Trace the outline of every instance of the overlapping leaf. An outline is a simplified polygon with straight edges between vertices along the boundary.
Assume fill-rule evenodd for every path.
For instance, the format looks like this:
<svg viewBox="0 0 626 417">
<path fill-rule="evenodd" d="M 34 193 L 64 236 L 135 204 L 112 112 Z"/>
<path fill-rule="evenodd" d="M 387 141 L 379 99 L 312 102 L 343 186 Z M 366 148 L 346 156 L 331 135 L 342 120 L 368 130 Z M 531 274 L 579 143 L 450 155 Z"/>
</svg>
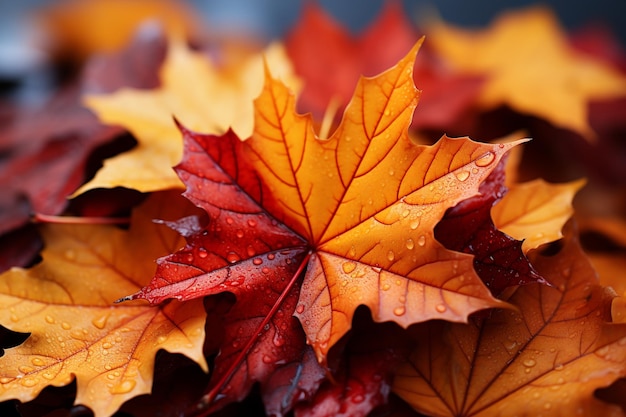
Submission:
<svg viewBox="0 0 626 417">
<path fill-rule="evenodd" d="M 492 214 L 495 223 L 500 230 L 517 239 L 524 241 L 522 247 L 525 253 L 543 244 L 557 240 L 562 237 L 561 230 L 563 226 L 573 213 L 572 201 L 576 192 L 584 185 L 585 181 L 581 180 L 563 184 L 551 184 L 540 179 L 512 186 L 508 193 L 493 207 Z"/>
<path fill-rule="evenodd" d="M 262 62 L 264 57 L 269 66 L 288 81 L 295 82 L 280 45 L 270 46 L 264 55 L 256 54 L 248 58 L 246 62 L 220 67 L 210 61 L 205 54 L 191 51 L 181 39 L 174 37 L 170 42 L 168 53 L 160 72 L 161 88 L 152 90 L 123 89 L 108 95 L 91 95 L 86 98 L 87 106 L 96 112 L 103 122 L 122 126 L 132 133 L 140 144 L 132 150 L 105 161 L 104 166 L 93 180 L 83 186 L 77 193 L 81 193 L 94 188 L 111 188 L 119 186 L 146 192 L 183 186 L 171 168 L 180 161 L 182 150 L 180 135 L 171 116 L 176 116 L 189 128 L 209 133 L 220 134 L 225 132 L 230 126 L 244 138 L 250 135 L 253 123 L 252 100 L 262 88 L 263 78 Z"/>
<path fill-rule="evenodd" d="M 508 191 L 504 184 L 505 166 L 504 159 L 479 188 L 479 195 L 463 201 L 447 211 L 444 217 L 435 228 L 435 237 L 449 249 L 474 255 L 474 267 L 478 274 L 494 295 L 499 296 L 506 288 L 535 282 L 546 283 L 544 279 L 538 275 L 522 251 L 522 241 L 517 240 L 497 229 L 490 215 L 492 207 Z"/>
<path fill-rule="evenodd" d="M 417 100 L 411 69 L 417 46 L 399 64 L 376 78 L 362 79 L 337 131 L 327 141 L 316 138 L 310 119 L 295 113 L 293 96 L 283 84 L 269 77 L 261 95 L 255 102 L 255 131 L 253 137 L 243 143 L 231 134 L 221 137 L 199 135 L 185 130 L 185 155 L 177 170 L 187 186 L 186 195 L 212 217 L 206 234 L 216 233 L 221 245 L 187 247 L 182 253 L 163 259 L 152 283 L 128 299 L 143 298 L 156 303 L 168 298 L 187 299 L 228 290 L 234 285 L 243 288 L 268 275 L 284 283 L 284 295 L 297 283 L 300 268 L 306 267 L 295 312 L 321 362 L 329 349 L 350 327 L 352 316 L 357 305 L 368 305 L 376 321 L 392 320 L 404 326 L 433 318 L 462 321 L 473 311 L 499 305 L 474 273 L 470 256 L 446 250 L 433 238 L 433 228 L 447 208 L 476 193 L 480 183 L 493 170 L 504 153 L 516 143 L 501 145 L 482 144 L 465 139 L 444 138 L 432 147 L 417 147 L 407 138 L 407 128 Z"/>
<path fill-rule="evenodd" d="M 319 119 L 329 108 L 337 107 L 340 114 L 348 103 L 358 79 L 361 75 L 372 76 L 395 64 L 419 38 L 417 31 L 408 20 L 399 2 L 387 2 L 374 22 L 361 34 L 354 36 L 315 4 L 305 4 L 300 20 L 286 38 L 287 51 L 294 64 L 296 73 L 303 78 L 304 86 L 298 105 L 302 111 L 311 112 Z M 423 92 L 420 101 L 420 110 L 413 119 L 413 127 L 438 128 L 448 132 L 460 130 L 455 124 L 478 96 L 482 82 L 481 77 L 454 72 L 427 48 L 420 53 L 415 63 L 414 76 L 418 86 Z"/>
<path fill-rule="evenodd" d="M 205 314 L 201 300 L 185 303 L 173 302 L 159 306 L 110 304 L 120 295 L 143 286 L 154 271 L 153 259 L 178 248 L 182 240 L 177 233 L 151 222 L 152 218 L 164 216 L 177 218 L 192 211 L 190 205 L 172 194 L 156 195 L 138 211 L 128 232 L 109 226 L 53 225 L 42 229 L 47 243 L 42 263 L 29 270 L 13 269 L 0 276 L 0 322 L 12 330 L 30 332 L 30 336 L 24 344 L 10 350 L 0 362 L 0 398 L 30 401 L 47 385 L 62 386 L 76 378 L 78 388 L 76 402 L 90 407 L 98 417 L 111 415 L 129 398 L 150 391 L 155 353 L 159 348 L 182 353 L 194 359 L 205 371 L 207 366 L 202 353 Z"/>
<path fill-rule="evenodd" d="M 531 258 L 538 270 L 554 287 L 531 285 L 520 287 L 508 301 L 519 307 L 519 311 L 494 311 L 490 317 L 473 320 L 466 326 L 449 323 L 433 322 L 416 328 L 417 348 L 397 374 L 393 389 L 417 410 L 430 415 L 447 416 L 532 415 L 548 414 L 555 416 L 588 415 L 621 415 L 619 408 L 598 401 L 593 395 L 595 388 L 606 386 L 624 374 L 626 354 L 626 326 L 609 324 L 611 297 L 598 283 L 594 271 L 582 251 L 574 230 L 567 230 L 563 248 L 557 255 L 536 255 Z"/>
<path fill-rule="evenodd" d="M 429 38 L 438 52 L 458 69 L 470 73 L 487 75 L 488 79 L 479 99 L 483 107 L 490 109 L 505 104 L 522 113 L 531 114 L 544 119 L 557 126 L 573 130 L 591 139 L 595 136 L 589 125 L 587 107 L 590 100 L 623 97 L 626 93 L 626 78 L 615 69 L 604 63 L 579 53 L 570 47 L 555 18 L 546 8 L 532 8 L 524 11 L 510 12 L 499 17 L 488 30 L 474 32 L 455 28 L 442 23 L 433 25 L 428 32 Z"/>
</svg>

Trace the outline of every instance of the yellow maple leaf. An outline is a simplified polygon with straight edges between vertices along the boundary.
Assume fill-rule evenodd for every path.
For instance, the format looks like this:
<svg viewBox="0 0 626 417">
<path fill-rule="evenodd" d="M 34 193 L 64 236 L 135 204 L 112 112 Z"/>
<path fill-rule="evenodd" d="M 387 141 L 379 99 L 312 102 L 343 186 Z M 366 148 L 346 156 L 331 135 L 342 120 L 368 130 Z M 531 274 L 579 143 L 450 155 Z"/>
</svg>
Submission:
<svg viewBox="0 0 626 417">
<path fill-rule="evenodd" d="M 552 184 L 540 179 L 524 183 L 512 185 L 507 193 L 492 209 L 492 217 L 496 227 L 513 238 L 524 241 L 522 247 L 524 253 L 543 244 L 557 240 L 562 237 L 561 229 L 574 212 L 572 201 L 577 191 L 585 185 L 585 179 L 562 184 Z"/>
<path fill-rule="evenodd" d="M 588 102 L 593 99 L 607 99 L 626 95 L 626 78 L 608 65 L 576 51 L 569 45 L 566 37 L 552 13 L 548 9 L 537 7 L 526 10 L 504 14 L 493 23 L 492 27 L 482 31 L 463 30 L 440 23 L 434 24 L 429 31 L 429 40 L 439 53 L 460 71 L 489 76 L 479 100 L 484 108 L 489 109 L 505 104 L 520 112 L 543 118 L 557 126 L 573 130 L 590 139 L 595 136 L 588 122 Z"/>
<path fill-rule="evenodd" d="M 120 125 L 129 130 L 138 141 L 138 145 L 132 150 L 105 161 L 103 167 L 92 180 L 79 189 L 76 195 L 95 188 L 111 188 L 120 186 L 146 192 L 174 188 L 182 188 L 182 184 L 172 169 L 182 156 L 182 138 L 173 120 L 173 116 L 189 127 L 198 131 L 217 134 L 224 133 L 230 126 L 242 139 L 251 135 L 253 127 L 253 100 L 262 90 L 264 78 L 263 64 L 264 60 L 270 69 L 295 88 L 297 82 L 281 44 L 272 44 L 261 54 L 254 54 L 244 62 L 219 68 L 203 54 L 191 51 L 181 39 L 172 39 L 167 57 L 160 74 L 162 87 L 152 90 L 123 89 L 109 95 L 87 96 L 85 100 L 88 107 L 94 111 L 104 123 Z"/>
<path fill-rule="evenodd" d="M 140 24 L 147 21 L 157 21 L 164 29 L 166 33 L 181 33 L 191 36 L 201 33 L 201 22 L 183 2 L 171 0 L 88 0 L 67 0 L 52 3 L 35 15 L 36 19 L 49 36 L 46 47 L 53 47 L 62 54 L 84 59 L 97 52 L 111 52 L 119 49 L 127 43 Z"/>
<path fill-rule="evenodd" d="M 190 213 L 190 205 L 171 193 L 157 193 L 135 214 L 129 231 L 103 225 L 48 225 L 41 228 L 46 244 L 42 262 L 30 270 L 15 268 L 0 276 L 0 323 L 13 330 L 32 333 L 25 343 L 8 351 L 0 363 L 0 401 L 11 399 L 29 401 L 48 385 L 61 386 L 77 379 L 76 403 L 91 407 L 96 417 L 112 415 L 128 398 L 151 392 L 155 353 L 160 349 L 181 353 L 193 359 L 206 371 L 207 367 L 203 354 L 205 312 L 201 300 L 183 303 L 175 301 L 160 306 L 138 305 L 112 305 L 115 299 L 146 284 L 155 269 L 154 259 L 178 248 L 183 242 L 177 233 L 153 222 L 153 218 L 176 218 Z"/>
</svg>

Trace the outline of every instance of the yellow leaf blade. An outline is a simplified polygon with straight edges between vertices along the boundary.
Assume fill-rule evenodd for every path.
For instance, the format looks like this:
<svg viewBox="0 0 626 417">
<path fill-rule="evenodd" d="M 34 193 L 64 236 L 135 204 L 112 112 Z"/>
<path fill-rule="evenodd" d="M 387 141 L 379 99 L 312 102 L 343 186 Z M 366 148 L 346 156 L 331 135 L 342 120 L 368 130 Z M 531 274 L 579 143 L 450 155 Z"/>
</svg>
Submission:
<svg viewBox="0 0 626 417">
<path fill-rule="evenodd" d="M 0 303 L 6 307 L 0 310 L 0 322 L 13 330 L 32 333 L 26 342 L 8 352 L 0 363 L 0 399 L 16 398 L 22 401 L 32 400 L 47 385 L 62 386 L 77 378 L 77 402 L 90 407 L 98 417 L 112 415 L 127 399 L 151 391 L 155 352 L 161 348 L 189 356 L 206 371 L 207 367 L 202 351 L 205 314 L 201 300 L 188 303 L 172 302 L 164 306 L 132 305 L 112 305 L 113 301 L 129 291 L 136 291 L 149 279 L 154 269 L 154 259 L 173 250 L 182 244 L 182 239 L 175 232 L 150 223 L 153 217 L 189 214 L 189 206 L 173 203 L 174 195 L 162 194 L 152 198 L 134 218 L 130 232 L 107 226 L 50 225 L 43 230 L 47 244 L 42 263 L 29 270 L 15 268 L 5 273 L 0 281 Z M 156 237 L 146 244 L 144 232 Z"/>
<path fill-rule="evenodd" d="M 518 240 L 524 240 L 522 248 L 525 253 L 543 244 L 557 240 L 562 237 L 561 231 L 564 225 L 573 213 L 572 201 L 578 190 L 584 186 L 586 180 L 579 180 L 561 184 L 550 184 L 541 179 L 537 179 L 526 183 L 513 185 L 508 192 L 492 209 L 492 218 L 497 228 Z"/>
<path fill-rule="evenodd" d="M 494 22 L 490 28 L 477 32 L 458 29 L 442 24 L 434 25 L 429 32 L 429 39 L 441 55 L 461 71 L 477 74 L 486 74 L 488 78 L 480 97 L 481 106 L 489 109 L 505 104 L 520 112 L 535 115 L 545 119 L 557 126 L 573 130 L 591 140 L 595 135 L 589 125 L 587 105 L 590 100 L 614 98 L 626 95 L 626 77 L 604 63 L 577 52 L 569 46 L 566 36 L 553 15 L 547 9 L 536 7 L 521 11 L 504 14 Z"/>
<path fill-rule="evenodd" d="M 175 38 L 170 41 L 168 53 L 160 73 L 162 87 L 152 90 L 123 89 L 111 94 L 85 97 L 85 103 L 104 123 L 119 125 L 129 130 L 138 141 L 138 146 L 133 150 L 108 160 L 93 180 L 81 187 L 74 195 L 96 188 L 126 187 L 143 192 L 151 192 L 175 187 L 182 188 L 182 184 L 172 168 L 182 157 L 182 140 L 173 119 L 175 117 L 190 129 L 207 133 L 222 134 L 230 127 L 243 139 L 252 133 L 253 117 L 252 99 L 261 91 L 263 80 L 263 59 L 275 71 L 292 85 L 298 85 L 281 44 L 270 45 L 263 54 L 256 54 L 249 57 L 245 61 L 218 69 L 204 54 L 191 51 L 180 39 Z"/>
</svg>

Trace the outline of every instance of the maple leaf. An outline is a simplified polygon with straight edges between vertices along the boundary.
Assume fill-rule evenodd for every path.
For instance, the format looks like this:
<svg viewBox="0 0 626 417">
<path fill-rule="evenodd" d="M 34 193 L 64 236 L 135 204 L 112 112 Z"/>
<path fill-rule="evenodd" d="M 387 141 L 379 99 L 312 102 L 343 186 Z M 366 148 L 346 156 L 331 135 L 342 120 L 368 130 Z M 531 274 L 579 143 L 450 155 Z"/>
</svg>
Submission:
<svg viewBox="0 0 626 417">
<path fill-rule="evenodd" d="M 435 238 L 450 249 L 474 255 L 474 267 L 478 274 L 494 295 L 498 296 L 508 287 L 536 282 L 546 283 L 545 279 L 538 275 L 522 251 L 522 242 L 513 238 L 497 229 L 492 220 L 490 214 L 492 207 L 507 191 L 504 180 L 505 172 L 505 161 L 504 158 L 479 188 L 480 194 L 463 201 L 448 210 L 446 214 L 435 228 Z"/>
<path fill-rule="evenodd" d="M 522 248 L 525 253 L 544 244 L 557 240 L 562 237 L 561 230 L 563 226 L 573 213 L 572 201 L 577 191 L 585 185 L 584 179 L 562 184 L 550 184 L 541 179 L 537 179 L 529 182 L 513 185 L 505 196 L 493 206 L 492 213 L 493 219 L 498 229 L 516 239 L 523 240 Z"/>
<path fill-rule="evenodd" d="M 494 168 L 504 153 L 517 144 L 492 145 L 445 137 L 430 148 L 412 144 L 406 133 L 418 94 L 412 82 L 411 68 L 419 43 L 397 65 L 377 77 L 361 79 L 341 124 L 328 141 L 316 138 L 310 117 L 295 114 L 294 97 L 282 83 L 269 77 L 255 105 L 255 133 L 243 143 L 232 132 L 222 137 L 196 134 L 183 128 L 185 155 L 176 170 L 187 186 L 186 196 L 210 215 L 208 234 L 215 233 L 220 245 L 187 247 L 178 255 L 163 259 L 151 284 L 125 299 L 146 299 L 155 304 L 169 298 L 188 299 L 229 290 L 233 287 L 252 288 L 270 276 L 283 283 L 285 297 L 305 270 L 295 311 L 321 363 L 329 349 L 349 329 L 353 313 L 358 305 L 368 305 L 376 321 L 395 321 L 403 326 L 433 318 L 464 321 L 472 311 L 502 305 L 490 295 L 473 270 L 470 256 L 446 250 L 433 237 L 433 228 L 448 208 L 477 193 L 478 186 Z"/>
<path fill-rule="evenodd" d="M 608 385 L 624 374 L 624 361 L 626 357 L 626 327 L 607 323 L 611 318 L 609 310 L 612 296 L 598 284 L 594 271 L 581 248 L 574 227 L 566 228 L 563 246 L 557 255 L 543 255 L 533 252 L 531 260 L 537 269 L 553 286 L 531 285 L 519 287 L 508 301 L 518 307 L 519 311 L 494 310 L 490 317 L 471 320 L 469 325 L 438 322 L 426 323 L 415 328 L 416 348 L 397 374 L 392 389 L 421 413 L 440 416 L 537 415 L 548 413 L 552 415 L 621 415 L 619 409 L 593 398 L 594 389 Z"/>
<path fill-rule="evenodd" d="M 582 54 L 571 47 L 553 15 L 546 8 L 536 8 L 502 14 L 493 24 L 491 28 L 481 31 L 471 31 L 454 28 L 441 23 L 432 25 L 428 31 L 429 38 L 439 54 L 451 63 L 458 70 L 472 74 L 488 75 L 488 79 L 479 99 L 480 106 L 489 109 L 505 104 L 522 113 L 530 114 L 547 120 L 554 125 L 576 131 L 589 139 L 595 136 L 589 124 L 587 106 L 590 100 L 623 97 L 626 93 L 626 78 L 615 69 L 600 61 Z"/>
<path fill-rule="evenodd" d="M 348 338 L 343 338 L 340 344 L 345 341 L 345 346 L 335 349 L 329 362 L 336 362 L 332 376 L 325 381 L 311 401 L 299 403 L 295 410 L 296 417 L 347 416 L 368 415 L 376 407 L 387 403 L 394 368 L 409 351 L 408 339 L 400 327 L 392 323 L 373 324 L 366 309 L 360 309 L 355 313 L 354 324 Z"/>
<path fill-rule="evenodd" d="M 376 20 L 361 35 L 353 36 L 314 2 L 305 4 L 300 20 L 288 34 L 285 41 L 288 53 L 293 62 L 296 73 L 303 78 L 304 84 L 298 103 L 300 110 L 313 113 L 316 119 L 321 119 L 329 106 L 336 106 L 339 115 L 349 101 L 360 75 L 374 75 L 397 63 L 419 38 L 415 29 L 406 18 L 400 2 L 386 2 Z M 415 114 L 412 127 L 445 128 L 451 129 L 464 111 L 477 97 L 482 83 L 481 78 L 452 72 L 436 55 L 427 50 L 420 52 L 414 67 L 414 78 L 423 92 L 420 98 L 420 111 Z M 309 35 L 315 33 L 315 38 Z"/>
<path fill-rule="evenodd" d="M 0 363 L 0 398 L 30 401 L 47 385 L 59 386 L 68 384 L 74 377 L 78 382 L 76 402 L 90 407 L 97 416 L 111 415 L 126 399 L 150 391 L 155 353 L 159 348 L 182 353 L 194 359 L 206 371 L 207 366 L 202 353 L 205 314 L 201 300 L 187 303 L 173 302 L 156 307 L 133 305 L 112 306 L 110 302 L 124 293 L 140 287 L 154 270 L 153 259 L 177 248 L 182 240 L 178 234 L 150 222 L 154 217 L 169 216 L 179 217 L 193 212 L 191 205 L 171 193 L 153 195 L 146 204 L 136 211 L 129 232 L 109 226 L 75 225 L 49 225 L 42 228 L 46 246 L 41 263 L 29 270 L 15 268 L 0 276 L 0 321 L 14 331 L 29 331 L 31 335 L 24 344 L 10 350 Z M 148 241 L 144 236 L 155 236 Z"/>
<path fill-rule="evenodd" d="M 131 132 L 139 143 L 134 149 L 105 161 L 104 166 L 91 181 L 79 189 L 74 195 L 96 188 L 126 187 L 146 192 L 171 188 L 180 188 L 182 184 L 171 167 L 180 161 L 182 154 L 182 143 L 172 115 L 177 117 L 190 128 L 209 133 L 223 133 L 231 126 L 242 137 L 248 137 L 252 131 L 253 117 L 252 99 L 260 92 L 263 81 L 262 59 L 286 80 L 296 83 L 290 71 L 289 65 L 279 44 L 272 45 L 262 54 L 254 54 L 245 61 L 219 68 L 209 60 L 205 54 L 191 51 L 180 38 L 172 37 L 166 59 L 160 71 L 161 87 L 153 90 L 122 89 L 109 95 L 90 95 L 85 98 L 87 106 L 95 112 L 104 123 L 122 126 Z M 215 105 L 217 99 L 221 104 Z"/>
</svg>

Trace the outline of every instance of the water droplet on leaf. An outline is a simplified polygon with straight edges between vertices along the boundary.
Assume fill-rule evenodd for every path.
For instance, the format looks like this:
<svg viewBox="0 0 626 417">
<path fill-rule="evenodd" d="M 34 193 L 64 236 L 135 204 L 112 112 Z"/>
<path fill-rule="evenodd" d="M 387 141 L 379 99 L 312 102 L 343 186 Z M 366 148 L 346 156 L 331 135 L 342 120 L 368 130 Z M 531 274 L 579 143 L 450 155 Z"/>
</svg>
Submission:
<svg viewBox="0 0 626 417">
<path fill-rule="evenodd" d="M 240 258 L 238 254 L 234 252 L 229 252 L 226 257 L 228 262 L 231 263 L 235 263 L 240 260 Z"/>
<path fill-rule="evenodd" d="M 536 365 L 536 361 L 534 359 L 530 358 L 523 360 L 523 365 L 530 368 Z"/>
<path fill-rule="evenodd" d="M 344 273 L 348 274 L 352 272 L 356 269 L 356 265 L 357 266 L 355 262 L 344 262 L 342 265 L 342 269 Z"/>
<path fill-rule="evenodd" d="M 495 154 L 492 152 L 486 152 L 486 153 L 479 157 L 475 162 L 476 166 L 483 167 L 487 166 L 492 163 L 495 159 Z"/>
<path fill-rule="evenodd" d="M 458 180 L 462 182 L 466 181 L 469 177 L 470 176 L 470 172 L 468 171 L 462 170 L 464 171 L 457 172 L 455 175 Z"/>
<path fill-rule="evenodd" d="M 124 394 L 128 393 L 136 386 L 136 382 L 133 380 L 124 380 L 119 384 L 110 389 L 111 394 Z"/>
<path fill-rule="evenodd" d="M 109 317 L 109 315 L 107 314 L 92 320 L 92 322 L 93 326 L 99 329 L 103 329 L 105 326 Z"/>
</svg>

